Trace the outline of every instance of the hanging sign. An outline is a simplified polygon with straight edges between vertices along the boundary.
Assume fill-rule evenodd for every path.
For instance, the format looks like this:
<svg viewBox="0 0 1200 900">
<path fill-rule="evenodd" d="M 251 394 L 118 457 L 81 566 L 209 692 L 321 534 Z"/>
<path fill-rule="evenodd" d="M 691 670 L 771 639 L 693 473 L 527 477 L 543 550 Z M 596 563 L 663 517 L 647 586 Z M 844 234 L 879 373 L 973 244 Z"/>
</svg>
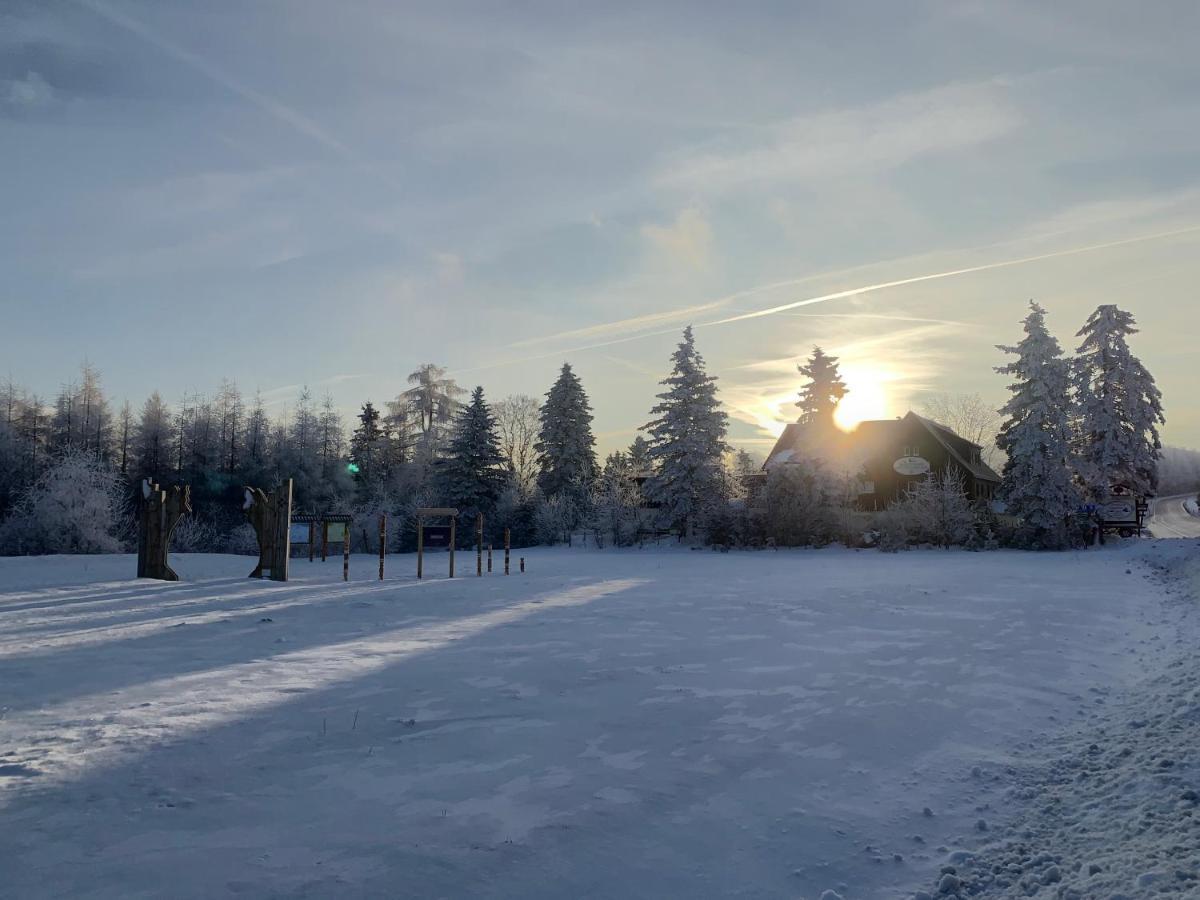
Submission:
<svg viewBox="0 0 1200 900">
<path fill-rule="evenodd" d="M 914 456 L 907 456 L 896 460 L 893 467 L 897 474 L 908 476 L 918 476 L 928 474 L 931 470 L 930 464 L 925 458 Z"/>
</svg>

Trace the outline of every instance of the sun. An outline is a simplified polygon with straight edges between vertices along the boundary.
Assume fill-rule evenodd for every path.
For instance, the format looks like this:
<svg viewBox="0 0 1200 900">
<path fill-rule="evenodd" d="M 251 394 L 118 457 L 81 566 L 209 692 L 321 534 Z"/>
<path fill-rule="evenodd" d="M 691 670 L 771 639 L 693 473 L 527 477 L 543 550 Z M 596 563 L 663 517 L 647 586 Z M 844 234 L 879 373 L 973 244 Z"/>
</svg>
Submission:
<svg viewBox="0 0 1200 900">
<path fill-rule="evenodd" d="M 853 431 L 859 423 L 866 420 L 887 418 L 889 410 L 888 398 L 884 386 L 885 377 L 881 377 L 880 373 L 843 371 L 843 379 L 847 384 L 848 392 L 838 405 L 834 414 L 834 420 L 837 427 L 847 432 Z"/>
</svg>

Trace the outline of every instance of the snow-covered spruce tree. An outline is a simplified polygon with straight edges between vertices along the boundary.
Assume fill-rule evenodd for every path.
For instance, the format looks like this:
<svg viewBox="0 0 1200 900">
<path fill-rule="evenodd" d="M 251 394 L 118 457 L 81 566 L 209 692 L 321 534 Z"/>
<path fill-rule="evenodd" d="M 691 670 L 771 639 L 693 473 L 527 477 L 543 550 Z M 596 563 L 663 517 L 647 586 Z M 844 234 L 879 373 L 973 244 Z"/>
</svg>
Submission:
<svg viewBox="0 0 1200 900">
<path fill-rule="evenodd" d="M 1009 514 L 1021 521 L 1021 539 L 1024 544 L 1051 549 L 1064 548 L 1069 542 L 1068 523 L 1080 500 L 1072 479 L 1071 434 L 1070 367 L 1057 340 L 1046 329 L 1044 308 L 1031 300 L 1029 313 L 1023 321 L 1025 336 L 1016 346 L 998 345 L 1001 350 L 1017 357 L 995 371 L 1014 377 L 1009 389 L 1012 395 L 1000 412 L 1004 419 L 996 442 L 1007 457 L 1002 473 L 1003 477 L 998 496 L 1005 503 Z"/>
<path fill-rule="evenodd" d="M 381 413 L 369 399 L 362 407 L 358 416 L 359 424 L 351 436 L 349 458 L 355 468 L 354 475 L 359 498 L 370 497 L 386 476 L 386 462 L 385 433 L 381 424 Z"/>
<path fill-rule="evenodd" d="M 452 432 L 435 467 L 435 480 L 439 495 L 444 502 L 459 509 L 461 514 L 472 518 L 477 511 L 489 516 L 508 483 L 509 477 L 505 460 L 501 452 L 494 418 L 485 400 L 482 387 L 476 387 L 469 401 L 457 415 Z"/>
<path fill-rule="evenodd" d="M 120 531 L 126 522 L 120 475 L 94 452 L 68 448 L 23 494 L 9 517 L 0 528 L 0 551 L 7 554 L 86 553 L 113 553 L 122 551 Z"/>
<path fill-rule="evenodd" d="M 673 371 L 662 383 L 668 390 L 658 395 L 660 402 L 650 411 L 655 418 L 645 426 L 650 442 L 649 457 L 655 472 L 643 488 L 647 499 L 658 504 L 665 525 L 679 528 L 689 538 L 693 537 L 698 516 L 710 499 L 719 495 L 723 479 L 722 458 L 726 450 L 727 414 L 721 410 L 716 394 L 716 378 L 706 373 L 703 358 L 696 350 L 691 325 L 683 332 L 683 340 L 672 355 Z"/>
<path fill-rule="evenodd" d="M 820 346 L 815 346 L 806 364 L 796 366 L 799 372 L 810 380 L 800 391 L 796 405 L 800 410 L 799 423 L 833 425 L 833 416 L 838 404 L 849 391 L 840 375 L 838 358 L 826 355 Z"/>
<path fill-rule="evenodd" d="M 598 470 L 591 424 L 593 418 L 589 401 L 580 381 L 568 363 L 564 363 L 558 378 L 547 394 L 541 409 L 539 438 L 535 446 L 539 465 L 538 486 L 546 499 L 559 501 L 565 510 L 569 527 L 573 528 L 586 516 Z"/>
<path fill-rule="evenodd" d="M 1114 484 L 1122 484 L 1138 494 L 1152 493 L 1157 485 L 1157 467 L 1162 447 L 1157 427 L 1165 421 L 1161 403 L 1161 394 L 1153 378 L 1128 346 L 1127 337 L 1138 332 L 1133 315 L 1113 305 L 1100 305 L 1077 334 L 1084 339 L 1078 348 L 1074 374 L 1075 397 L 1077 408 L 1076 455 L 1079 479 L 1089 500 L 1099 503 L 1106 501 Z"/>
</svg>

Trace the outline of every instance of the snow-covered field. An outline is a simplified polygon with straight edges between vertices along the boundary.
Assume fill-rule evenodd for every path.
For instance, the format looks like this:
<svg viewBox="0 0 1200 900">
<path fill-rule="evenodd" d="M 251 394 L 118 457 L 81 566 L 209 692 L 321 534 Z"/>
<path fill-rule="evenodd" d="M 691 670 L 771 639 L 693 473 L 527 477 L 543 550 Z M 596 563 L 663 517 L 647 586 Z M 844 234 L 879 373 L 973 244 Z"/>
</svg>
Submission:
<svg viewBox="0 0 1200 900">
<path fill-rule="evenodd" d="M 473 558 L 459 557 L 468 577 L 414 581 L 412 557 L 391 557 L 387 582 L 373 581 L 375 560 L 356 557 L 346 586 L 339 563 L 297 561 L 289 584 L 245 580 L 252 559 L 174 555 L 180 584 L 134 581 L 132 557 L 0 559 L 0 894 L 26 897 L 670 897 L 897 897 L 935 885 L 947 860 L 965 860 L 1012 818 L 1028 817 L 1038 802 L 1035 778 L 1064 753 L 1062 743 L 1162 679 L 1176 677 L 1199 632 L 1187 593 L 1167 591 L 1162 565 L 1181 565 L 1194 542 L 1142 542 L 1079 554 L 810 552 L 528 551 L 528 574 L 474 578 Z M 1110 892 L 1138 896 L 1139 867 L 1114 875 Z M 1192 759 L 1175 754 L 1169 776 L 1193 778 Z M 427 570 L 441 575 L 445 559 L 435 555 Z"/>
</svg>

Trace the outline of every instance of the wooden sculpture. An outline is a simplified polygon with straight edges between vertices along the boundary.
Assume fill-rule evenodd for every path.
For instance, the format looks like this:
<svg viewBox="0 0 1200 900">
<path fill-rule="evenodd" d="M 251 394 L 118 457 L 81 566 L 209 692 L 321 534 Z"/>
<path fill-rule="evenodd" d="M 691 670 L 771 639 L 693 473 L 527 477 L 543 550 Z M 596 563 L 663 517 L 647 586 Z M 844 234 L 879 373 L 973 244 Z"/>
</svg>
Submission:
<svg viewBox="0 0 1200 900">
<path fill-rule="evenodd" d="M 143 501 L 139 511 L 139 532 L 137 577 L 173 581 L 178 581 L 180 576 L 168 565 L 168 554 L 172 534 L 182 515 L 192 512 L 190 501 L 190 487 L 185 485 L 165 490 L 148 479 L 144 479 L 142 486 Z"/>
<path fill-rule="evenodd" d="M 290 556 L 290 532 L 293 482 L 289 479 L 269 494 L 257 488 L 245 487 L 244 513 L 256 532 L 260 552 L 258 564 L 248 577 L 263 578 L 265 571 L 269 571 L 269 579 L 287 582 Z"/>
</svg>

